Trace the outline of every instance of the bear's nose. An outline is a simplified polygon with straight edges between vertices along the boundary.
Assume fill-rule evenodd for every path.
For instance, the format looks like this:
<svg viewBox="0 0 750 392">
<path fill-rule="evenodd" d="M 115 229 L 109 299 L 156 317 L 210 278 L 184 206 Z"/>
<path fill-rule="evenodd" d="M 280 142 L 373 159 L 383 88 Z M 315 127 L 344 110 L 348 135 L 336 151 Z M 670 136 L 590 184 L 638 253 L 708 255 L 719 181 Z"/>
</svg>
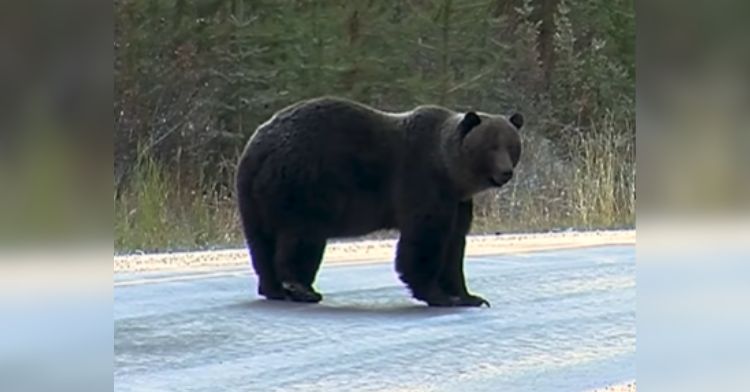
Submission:
<svg viewBox="0 0 750 392">
<path fill-rule="evenodd" d="M 501 186 L 508 182 L 513 176 L 513 170 L 503 170 L 491 178 L 491 182 L 496 186 Z"/>
<path fill-rule="evenodd" d="M 505 171 L 501 171 L 499 175 L 500 176 L 498 180 L 501 180 L 498 182 L 504 183 L 510 181 L 511 178 L 512 180 L 513 174 L 513 170 L 503 170 Z"/>
</svg>

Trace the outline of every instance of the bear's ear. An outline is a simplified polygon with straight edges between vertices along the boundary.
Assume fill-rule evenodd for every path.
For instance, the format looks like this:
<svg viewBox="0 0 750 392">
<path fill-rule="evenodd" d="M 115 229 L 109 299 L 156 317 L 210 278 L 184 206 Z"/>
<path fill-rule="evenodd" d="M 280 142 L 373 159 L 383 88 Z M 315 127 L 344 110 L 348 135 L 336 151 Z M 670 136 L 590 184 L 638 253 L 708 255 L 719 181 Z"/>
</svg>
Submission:
<svg viewBox="0 0 750 392">
<path fill-rule="evenodd" d="M 474 112 L 467 112 L 459 124 L 459 128 L 462 137 L 466 136 L 472 129 L 481 123 L 480 117 Z"/>
<path fill-rule="evenodd" d="M 514 114 L 510 116 L 509 121 L 519 130 L 521 129 L 524 123 L 524 118 L 522 117 L 524 116 L 519 113 L 514 113 Z"/>
</svg>

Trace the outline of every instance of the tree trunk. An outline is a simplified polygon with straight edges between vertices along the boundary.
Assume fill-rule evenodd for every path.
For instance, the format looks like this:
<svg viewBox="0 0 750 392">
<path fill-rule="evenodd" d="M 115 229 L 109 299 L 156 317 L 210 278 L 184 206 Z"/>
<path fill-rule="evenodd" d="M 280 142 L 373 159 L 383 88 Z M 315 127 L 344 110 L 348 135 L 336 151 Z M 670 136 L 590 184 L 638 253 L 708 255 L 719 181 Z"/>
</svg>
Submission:
<svg viewBox="0 0 750 392">
<path fill-rule="evenodd" d="M 544 76 L 544 88 L 548 89 L 551 82 L 551 76 L 554 65 L 554 45 L 555 23 L 555 14 L 560 0 L 540 0 L 541 4 L 540 11 L 540 26 L 538 38 L 538 47 L 540 56 L 540 60 Z"/>
</svg>

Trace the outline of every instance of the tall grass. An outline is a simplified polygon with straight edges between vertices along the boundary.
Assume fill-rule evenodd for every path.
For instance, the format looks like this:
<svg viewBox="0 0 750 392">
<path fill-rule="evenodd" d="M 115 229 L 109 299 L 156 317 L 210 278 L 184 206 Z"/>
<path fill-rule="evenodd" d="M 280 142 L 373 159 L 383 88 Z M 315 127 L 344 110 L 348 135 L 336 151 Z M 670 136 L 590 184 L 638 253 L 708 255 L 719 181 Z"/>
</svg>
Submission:
<svg viewBox="0 0 750 392">
<path fill-rule="evenodd" d="M 137 162 L 132 176 L 121 192 L 115 192 L 115 251 L 121 252 L 156 251 L 183 249 L 207 248 L 241 244 L 242 240 L 235 208 L 229 195 L 217 195 L 208 183 L 201 181 L 188 188 L 183 187 L 177 180 L 170 177 L 162 166 L 151 158 L 144 158 Z"/>
<path fill-rule="evenodd" d="M 630 126 L 609 115 L 583 133 L 575 134 L 576 157 L 567 160 L 556 158 L 550 142 L 533 134 L 525 134 L 523 158 L 513 181 L 505 188 L 478 196 L 475 210 L 474 232 L 506 232 L 539 231 L 570 228 L 581 229 L 633 227 L 635 223 L 635 161 L 634 140 L 628 140 L 627 132 L 617 132 L 624 126 Z"/>
<path fill-rule="evenodd" d="M 576 226 L 587 228 L 633 225 L 635 218 L 635 161 L 634 144 L 616 132 L 608 116 L 599 129 L 592 129 L 593 138 L 579 135 L 580 160 L 573 176 L 574 191 L 571 198 L 575 208 Z"/>
<path fill-rule="evenodd" d="M 595 228 L 616 228 L 633 226 L 635 221 L 635 162 L 634 143 L 616 129 L 617 123 L 610 115 L 587 132 L 576 136 L 577 155 L 571 160 L 556 158 L 550 142 L 529 132 L 525 134 L 523 158 L 514 180 L 501 190 L 485 192 L 475 199 L 475 219 L 473 229 L 475 233 L 543 231 L 568 228 L 590 229 Z M 137 162 L 134 174 L 122 191 L 115 193 L 115 249 L 119 252 L 153 251 L 234 246 L 242 246 L 243 240 L 235 205 L 230 194 L 217 194 L 212 181 L 199 180 L 187 189 L 177 179 L 167 175 L 166 169 L 150 158 L 145 158 Z"/>
</svg>

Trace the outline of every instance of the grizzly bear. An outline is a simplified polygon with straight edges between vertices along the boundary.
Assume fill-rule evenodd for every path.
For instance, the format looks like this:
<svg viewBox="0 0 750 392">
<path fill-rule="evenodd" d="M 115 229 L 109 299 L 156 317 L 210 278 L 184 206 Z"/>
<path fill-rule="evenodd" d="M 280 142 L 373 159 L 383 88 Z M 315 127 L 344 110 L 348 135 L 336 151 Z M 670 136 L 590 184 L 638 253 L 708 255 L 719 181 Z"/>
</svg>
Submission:
<svg viewBox="0 0 750 392">
<path fill-rule="evenodd" d="M 283 109 L 259 126 L 248 142 L 238 164 L 236 179 L 238 204 L 242 225 L 258 282 L 258 293 L 268 299 L 318 303 L 323 297 L 312 288 L 328 239 L 362 235 L 381 229 L 397 229 L 399 233 L 395 264 L 399 277 L 409 288 L 414 298 L 433 306 L 490 306 L 484 298 L 468 293 L 463 270 L 465 239 L 472 221 L 472 197 L 483 190 L 500 187 L 511 179 L 521 153 L 520 129 L 524 121 L 522 115 L 516 113 L 508 117 L 472 111 L 460 113 L 438 106 L 420 106 L 411 111 L 400 113 L 385 112 L 352 101 L 329 96 L 300 102 Z"/>
</svg>

